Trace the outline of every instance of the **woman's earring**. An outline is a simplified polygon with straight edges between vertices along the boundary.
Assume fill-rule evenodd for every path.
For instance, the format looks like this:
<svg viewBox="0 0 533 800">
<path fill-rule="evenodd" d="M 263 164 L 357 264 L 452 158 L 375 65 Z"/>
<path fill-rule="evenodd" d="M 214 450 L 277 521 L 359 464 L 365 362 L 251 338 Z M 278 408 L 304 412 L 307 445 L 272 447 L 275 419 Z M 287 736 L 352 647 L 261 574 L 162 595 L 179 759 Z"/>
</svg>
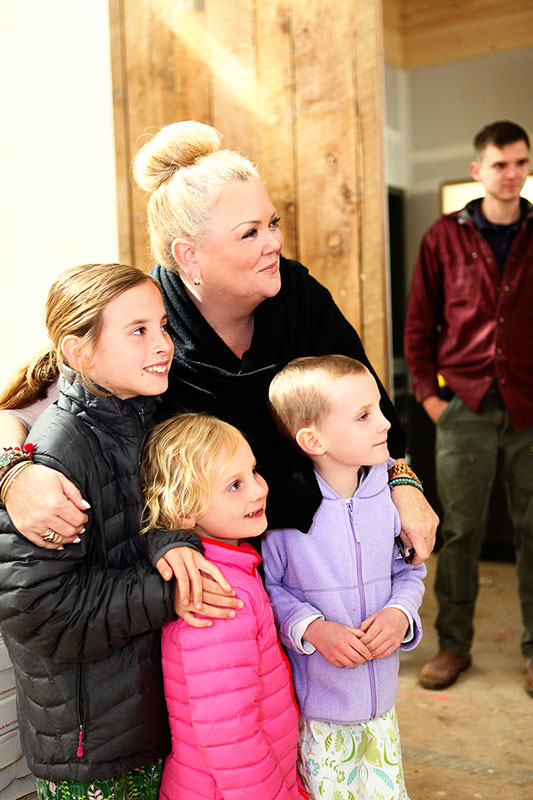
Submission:
<svg viewBox="0 0 533 800">
<path fill-rule="evenodd" d="M 194 285 L 196 286 L 200 285 L 200 278 L 198 277 L 194 277 L 193 280 Z"/>
</svg>

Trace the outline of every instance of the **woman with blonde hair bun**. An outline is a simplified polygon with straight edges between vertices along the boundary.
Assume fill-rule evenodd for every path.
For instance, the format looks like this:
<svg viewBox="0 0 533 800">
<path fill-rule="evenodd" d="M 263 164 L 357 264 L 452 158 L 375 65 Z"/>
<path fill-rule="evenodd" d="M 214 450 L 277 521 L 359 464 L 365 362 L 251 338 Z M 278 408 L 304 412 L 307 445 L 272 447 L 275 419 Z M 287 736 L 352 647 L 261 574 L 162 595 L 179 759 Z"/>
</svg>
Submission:
<svg viewBox="0 0 533 800">
<path fill-rule="evenodd" d="M 298 262 L 281 256 L 283 241 L 279 218 L 255 166 L 241 154 L 221 148 L 221 135 L 210 125 L 189 121 L 165 126 L 139 150 L 132 169 L 136 181 L 148 194 L 148 223 L 153 253 L 158 262 L 151 273 L 161 284 L 175 355 L 169 377 L 169 388 L 161 400 L 159 415 L 162 419 L 183 410 L 214 414 L 243 431 L 257 456 L 259 470 L 271 487 L 267 512 L 270 527 L 292 527 L 306 532 L 322 497 L 309 461 L 291 449 L 278 433 L 268 411 L 267 397 L 270 381 L 281 368 L 295 357 L 338 353 L 360 360 L 378 380 L 384 413 L 391 422 L 388 444 L 401 474 L 409 478 L 409 467 L 403 463 L 406 442 L 396 410 L 368 361 L 358 334 L 343 316 L 328 291 Z M 61 534 L 59 543 L 72 540 L 85 518 L 74 491 L 67 498 L 51 476 L 35 476 L 30 468 L 14 480 L 7 495 L 7 507 L 20 532 L 33 537 L 49 527 Z M 411 477 L 411 482 L 396 480 L 392 493 L 401 518 L 403 530 L 417 551 L 415 564 L 427 557 L 433 546 L 437 519 Z M 1 419 L 0 434 L 5 440 L 7 427 Z M 37 505 L 30 500 L 36 496 L 44 498 Z M 19 444 L 12 439 L 4 444 Z"/>
</svg>

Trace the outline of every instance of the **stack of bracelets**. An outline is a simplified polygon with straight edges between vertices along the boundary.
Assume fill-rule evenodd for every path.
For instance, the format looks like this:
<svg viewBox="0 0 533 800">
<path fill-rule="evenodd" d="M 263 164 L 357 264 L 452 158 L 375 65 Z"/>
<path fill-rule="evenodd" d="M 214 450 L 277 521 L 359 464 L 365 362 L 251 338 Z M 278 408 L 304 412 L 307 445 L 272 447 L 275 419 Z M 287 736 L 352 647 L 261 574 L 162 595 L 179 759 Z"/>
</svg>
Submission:
<svg viewBox="0 0 533 800">
<path fill-rule="evenodd" d="M 5 504 L 6 495 L 9 488 L 16 476 L 20 474 L 24 469 L 33 464 L 33 456 L 34 446 L 28 443 L 21 448 L 16 447 L 12 448 L 5 448 L 0 455 L 0 504 Z"/>
<path fill-rule="evenodd" d="M 404 463 L 397 463 L 388 471 L 389 479 L 388 483 L 390 488 L 401 485 L 411 485 L 424 492 L 422 482 L 408 464 Z"/>
</svg>

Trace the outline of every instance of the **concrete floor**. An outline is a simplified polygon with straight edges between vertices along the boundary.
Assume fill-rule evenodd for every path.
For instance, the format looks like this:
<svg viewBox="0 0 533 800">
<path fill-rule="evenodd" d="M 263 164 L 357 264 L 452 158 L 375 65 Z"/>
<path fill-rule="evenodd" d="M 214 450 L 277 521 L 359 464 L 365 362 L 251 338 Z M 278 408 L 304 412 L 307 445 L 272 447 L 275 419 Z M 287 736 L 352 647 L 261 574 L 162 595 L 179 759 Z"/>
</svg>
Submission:
<svg viewBox="0 0 533 800">
<path fill-rule="evenodd" d="M 406 783 L 411 800 L 533 800 L 533 700 L 523 688 L 523 670 L 525 661 L 520 652 L 521 629 L 514 564 L 482 562 L 480 566 L 480 586 L 475 623 L 476 633 L 472 652 L 473 666 L 460 676 L 456 684 L 440 692 L 424 690 L 418 682 L 419 670 L 437 651 L 437 637 L 433 626 L 436 609 L 433 586 L 437 555 L 429 560 L 422 614 L 424 637 L 418 648 L 402 655 L 397 706 L 401 732 Z"/>
</svg>

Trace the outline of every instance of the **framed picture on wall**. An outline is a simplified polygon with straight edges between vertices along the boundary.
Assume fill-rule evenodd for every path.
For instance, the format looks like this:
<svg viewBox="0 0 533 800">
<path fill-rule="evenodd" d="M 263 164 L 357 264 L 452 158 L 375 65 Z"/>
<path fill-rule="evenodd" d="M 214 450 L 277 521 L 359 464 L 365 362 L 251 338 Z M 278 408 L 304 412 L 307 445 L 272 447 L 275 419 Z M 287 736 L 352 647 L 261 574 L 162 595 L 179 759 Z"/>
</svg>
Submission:
<svg viewBox="0 0 533 800">
<path fill-rule="evenodd" d="M 448 182 L 441 184 L 441 209 L 443 214 L 447 214 L 452 213 L 461 209 L 469 202 L 474 199 L 484 196 L 484 188 L 480 182 L 472 180 L 460 181 Z M 521 195 L 533 203 L 533 174 L 528 177 L 521 193 Z"/>
</svg>

